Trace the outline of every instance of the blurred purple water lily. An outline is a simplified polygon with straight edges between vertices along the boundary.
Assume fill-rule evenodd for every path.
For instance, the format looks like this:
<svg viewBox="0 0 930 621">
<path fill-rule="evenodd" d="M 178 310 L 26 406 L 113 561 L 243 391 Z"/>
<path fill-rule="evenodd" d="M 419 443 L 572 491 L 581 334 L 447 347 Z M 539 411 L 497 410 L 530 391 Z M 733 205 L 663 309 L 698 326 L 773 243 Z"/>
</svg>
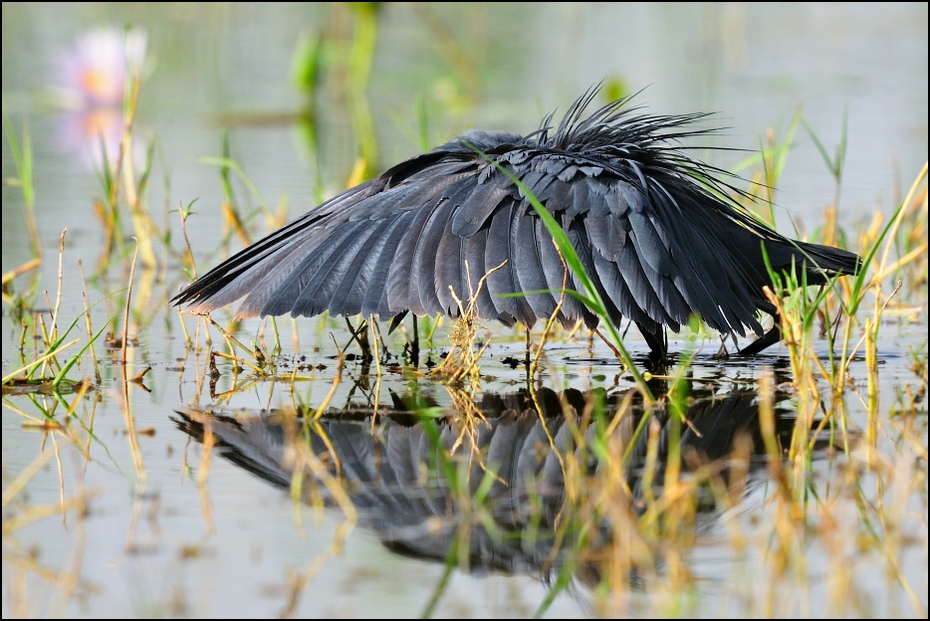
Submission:
<svg viewBox="0 0 930 621">
<path fill-rule="evenodd" d="M 58 61 L 60 83 L 58 89 L 68 107 L 83 108 L 118 105 L 122 104 L 129 70 L 138 71 L 144 62 L 147 48 L 147 35 L 141 30 L 124 30 L 110 28 L 93 30 L 79 37 L 74 48 L 61 54 Z"/>
<path fill-rule="evenodd" d="M 103 28 L 89 31 L 78 38 L 74 47 L 60 54 L 57 60 L 58 84 L 53 88 L 64 110 L 59 118 L 59 138 L 62 149 L 75 154 L 89 169 L 100 170 L 105 164 L 112 169 L 116 164 L 125 123 L 123 104 L 129 78 L 140 71 L 145 60 L 147 48 L 147 36 L 144 31 L 136 29 Z M 144 155 L 144 146 L 134 138 L 132 144 L 135 163 Z"/>
</svg>

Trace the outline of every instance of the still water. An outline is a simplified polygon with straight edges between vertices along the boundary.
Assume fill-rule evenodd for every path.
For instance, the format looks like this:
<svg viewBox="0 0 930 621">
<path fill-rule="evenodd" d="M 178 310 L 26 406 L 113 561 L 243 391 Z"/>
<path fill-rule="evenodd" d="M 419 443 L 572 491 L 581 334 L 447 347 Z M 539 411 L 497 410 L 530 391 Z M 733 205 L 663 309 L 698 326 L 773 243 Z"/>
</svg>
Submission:
<svg viewBox="0 0 930 621">
<path fill-rule="evenodd" d="M 537 406 L 526 401 L 523 334 L 491 326 L 491 343 L 481 360 L 482 384 L 469 393 L 388 367 L 382 374 L 350 359 L 337 385 L 333 339 L 343 347 L 350 338 L 342 320 L 280 321 L 279 381 L 237 375 L 223 358 L 212 383 L 209 350 L 228 351 L 217 331 L 208 347 L 199 322 L 182 319 L 166 302 L 186 281 L 180 209 L 193 208 L 185 232 L 200 273 L 242 244 L 221 214 L 226 195 L 219 158 L 228 156 L 244 174 L 230 173 L 231 197 L 253 238 L 361 179 L 474 127 L 530 133 L 551 110 L 560 113 L 587 88 L 603 80 L 655 113 L 716 112 L 709 125 L 723 128 L 703 159 L 751 175 L 741 164 L 762 145 L 796 130 L 773 195 L 779 229 L 805 235 L 821 226 L 827 206 L 838 205 L 839 229 L 852 241 L 879 213 L 888 219 L 927 159 L 927 4 L 833 4 L 391 3 L 360 7 L 337 3 L 243 4 L 3 3 L 3 114 L 20 143 L 31 143 L 35 223 L 43 262 L 14 280 L 9 293 L 36 287 L 35 312 L 58 306 L 64 326 L 83 313 L 85 287 L 94 328 L 121 332 L 134 245 L 122 236 L 108 237 L 96 204 L 104 202 L 100 146 L 114 154 L 124 116 L 103 83 L 74 80 L 85 35 L 130 26 L 142 80 L 132 150 L 137 169 L 153 154 L 143 200 L 163 241 L 154 245 L 155 269 L 139 266 L 133 275 L 131 348 L 95 349 L 99 372 L 85 355 L 67 377 L 100 379 L 85 397 L 3 394 L 4 536 L 3 617 L 402 617 L 647 616 L 927 616 L 927 415 L 892 420 L 884 436 L 846 459 L 883 467 L 902 497 L 887 498 L 863 479 L 861 505 L 894 506 L 886 512 L 857 511 L 832 476 L 838 446 L 830 438 L 811 447 L 810 494 L 828 506 L 794 542 L 806 567 L 788 590 L 765 587 L 778 574 L 765 530 L 777 510 L 766 473 L 756 381 L 774 368 L 777 436 L 788 444 L 794 419 L 785 348 L 775 348 L 757 361 L 723 363 L 710 358 L 720 344 L 714 335 L 672 340 L 673 352 L 698 351 L 688 412 L 694 428 L 680 442 L 711 456 L 739 433 L 752 439 L 746 489 L 727 511 L 704 506 L 681 564 L 649 569 L 605 594 L 593 569 L 551 543 L 561 531 L 557 505 L 572 488 L 538 440 L 569 441 L 565 402 L 582 412 L 591 389 L 617 409 L 631 386 L 606 347 L 585 335 L 548 344 L 541 383 L 547 406 L 541 419 L 521 414 Z M 497 456 L 514 471 L 540 475 L 509 487 L 488 483 L 490 518 L 477 520 L 460 567 L 445 571 L 449 543 L 463 536 L 446 513 L 469 508 L 430 467 L 434 442 L 448 447 L 457 441 Z M 881 334 L 881 407 L 888 416 L 926 387 L 926 327 L 926 267 Z M 2 269 L 6 275 L 35 256 L 22 187 L 3 183 Z M 292 501 L 295 433 L 287 425 L 294 403 L 328 412 L 302 443 L 308 482 Z M 866 362 L 851 364 L 850 430 L 866 438 L 876 428 L 865 407 Z M 3 376 L 20 368 L 22 331 L 4 283 Z M 642 446 L 623 475 L 634 508 L 648 496 Z M 244 342 L 275 340 L 266 324 L 246 322 L 236 335 Z M 455 421 L 477 411 L 489 421 L 478 437 L 465 434 Z M 445 323 L 421 361 L 438 361 L 447 348 Z M 8 138 L 3 146 L 3 179 L 20 177 Z M 849 543 L 889 528 L 887 549 Z M 346 489 L 326 486 L 334 461 L 347 473 Z M 66 227 L 60 304 L 57 299 L 59 238 Z M 468 486 L 483 481 L 483 471 L 465 460 Z M 824 160 L 844 153 L 838 182 Z M 409 414 L 425 407 L 439 417 L 434 425 Z M 404 335 L 394 334 L 387 345 L 399 360 Z M 640 354 L 646 346 L 631 329 L 628 346 Z M 45 410 L 69 432 L 42 425 Z M 880 528 L 867 523 L 890 515 L 901 521 Z M 296 79 L 312 57 L 315 79 Z M 616 516 L 597 525 L 606 541 Z M 592 538 L 590 552 L 616 550 Z M 128 239 L 134 227 L 126 213 L 121 224 Z M 568 573 L 572 588 L 552 588 Z M 542 508 L 524 515 L 528 499 Z M 304 380 L 282 382 L 296 369 Z M 27 359 L 42 352 L 26 343 Z"/>
</svg>

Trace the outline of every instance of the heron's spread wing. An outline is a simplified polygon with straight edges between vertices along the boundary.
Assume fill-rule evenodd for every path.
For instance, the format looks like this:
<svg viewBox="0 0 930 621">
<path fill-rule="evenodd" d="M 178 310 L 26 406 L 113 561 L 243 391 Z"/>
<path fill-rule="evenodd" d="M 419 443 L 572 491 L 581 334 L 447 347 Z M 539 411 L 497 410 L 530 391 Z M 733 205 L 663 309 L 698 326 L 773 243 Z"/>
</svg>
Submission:
<svg viewBox="0 0 930 621">
<path fill-rule="evenodd" d="M 564 325 L 580 320 L 593 327 L 599 318 L 566 290 L 583 291 L 579 277 L 568 269 L 527 196 L 501 168 L 518 178 L 562 227 L 615 324 L 624 316 L 651 330 L 664 325 L 676 330 L 696 315 L 717 331 L 744 334 L 746 328 L 762 333 L 755 312 L 768 308 L 760 287 L 769 281 L 762 258 L 763 243 L 773 265 L 786 267 L 803 255 L 846 274 L 859 265 L 854 254 L 812 245 L 799 246 L 762 227 L 712 191 L 715 172 L 666 144 L 692 132 L 681 129 L 700 115 L 676 117 L 633 115 L 615 102 L 582 119 L 591 95 L 578 101 L 554 132 L 547 127 L 527 136 L 475 131 L 432 151 L 399 164 L 379 176 L 336 197 L 222 263 L 180 293 L 173 302 L 188 304 L 194 312 L 214 309 L 244 297 L 239 315 L 376 315 L 385 318 L 409 311 L 417 315 L 457 314 L 470 300 L 479 315 L 511 325 L 517 321 L 529 325 L 556 312 Z"/>
<path fill-rule="evenodd" d="M 238 254 L 204 276 L 180 296 L 197 310 L 210 310 L 245 296 L 240 315 L 314 315 L 327 311 L 333 315 L 372 314 L 387 317 L 408 310 L 418 315 L 456 314 L 473 296 L 479 315 L 506 323 L 532 323 L 557 311 L 565 324 L 581 319 L 594 326 L 597 318 L 577 298 L 562 294 L 563 288 L 581 290 L 581 282 L 566 267 L 541 219 L 512 180 L 483 157 L 461 146 L 414 159 L 357 188 L 346 192 Z M 537 145 L 510 145 L 508 135 L 498 138 L 490 157 L 522 181 L 562 225 L 615 322 L 624 316 L 640 323 L 659 323 L 676 329 L 696 311 L 714 327 L 728 331 L 750 321 L 755 306 L 722 312 L 707 287 L 732 286 L 726 273 L 713 273 L 691 255 L 697 246 L 707 248 L 697 255 L 716 259 L 707 227 L 689 224 L 670 190 L 651 177 L 620 162 L 602 162 L 547 150 Z M 494 135 L 485 135 L 485 146 L 494 142 Z"/>
</svg>

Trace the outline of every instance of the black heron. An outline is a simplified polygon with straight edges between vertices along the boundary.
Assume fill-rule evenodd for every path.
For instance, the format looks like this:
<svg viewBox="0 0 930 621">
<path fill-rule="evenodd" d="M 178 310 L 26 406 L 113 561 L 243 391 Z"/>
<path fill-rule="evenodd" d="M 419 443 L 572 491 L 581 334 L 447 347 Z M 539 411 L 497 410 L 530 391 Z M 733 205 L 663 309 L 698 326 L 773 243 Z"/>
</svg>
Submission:
<svg viewBox="0 0 930 621">
<path fill-rule="evenodd" d="M 529 135 L 474 130 L 428 152 L 399 163 L 378 176 L 345 191 L 224 261 L 178 294 L 171 302 L 199 313 L 222 307 L 244 297 L 237 314 L 242 317 L 275 315 L 311 316 L 326 312 L 336 316 L 459 315 L 458 302 L 477 290 L 476 309 L 479 317 L 528 326 L 557 312 L 562 324 L 596 326 L 600 318 L 574 297 L 561 295 L 564 275 L 567 289 L 582 290 L 576 274 L 568 273 L 547 229 L 526 196 L 498 167 L 508 170 L 528 188 L 562 227 L 607 306 L 608 317 L 617 326 L 625 316 L 639 328 L 650 347 L 650 360 L 663 361 L 667 353 L 666 328 L 676 332 L 694 315 L 725 337 L 753 332 L 760 337 L 740 353 L 755 354 L 780 339 L 778 323 L 766 334 L 759 320 L 759 311 L 775 315 L 776 310 L 762 291 L 771 281 L 764 262 L 765 253 L 775 271 L 805 271 L 808 285 L 824 284 L 837 275 L 854 274 L 862 266 L 858 255 L 841 249 L 792 240 L 759 223 L 734 200 L 724 172 L 690 157 L 679 145 L 681 139 L 709 133 L 690 125 L 707 114 L 647 115 L 622 98 L 585 115 L 599 89 L 594 88 L 577 100 L 556 127 L 551 114 Z M 485 287 L 477 286 L 486 273 Z"/>
</svg>

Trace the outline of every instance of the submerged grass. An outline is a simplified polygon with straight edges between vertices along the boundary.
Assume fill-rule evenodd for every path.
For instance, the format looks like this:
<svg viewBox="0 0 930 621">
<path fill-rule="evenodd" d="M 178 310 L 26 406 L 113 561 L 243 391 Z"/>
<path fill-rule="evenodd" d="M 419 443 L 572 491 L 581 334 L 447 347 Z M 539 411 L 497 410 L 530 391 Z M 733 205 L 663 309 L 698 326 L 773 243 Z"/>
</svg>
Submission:
<svg viewBox="0 0 930 621">
<path fill-rule="evenodd" d="M 68 379 L 68 374 L 82 359 L 85 353 L 93 350 L 94 343 L 99 340 L 109 325 L 109 320 L 95 332 L 91 329 L 90 308 L 85 306 L 84 312 L 74 318 L 68 326 L 59 325 L 62 295 L 62 259 L 65 248 L 65 230 L 60 237 L 58 290 L 46 322 L 45 313 L 36 313 L 34 322 L 22 321 L 23 344 L 31 322 L 32 331 L 37 342 L 41 343 L 40 351 L 32 358 L 28 358 L 24 347 L 20 348 L 20 367 L 5 374 L 2 379 L 4 394 L 9 391 L 21 394 L 32 390 L 37 391 L 55 392 L 64 385 L 74 386 L 92 382 L 89 379 L 78 381 Z M 81 342 L 81 337 L 73 338 L 72 334 L 83 318 L 87 331 L 87 340 L 76 354 L 70 349 Z M 69 359 L 64 356 L 66 352 L 71 356 Z"/>
</svg>

